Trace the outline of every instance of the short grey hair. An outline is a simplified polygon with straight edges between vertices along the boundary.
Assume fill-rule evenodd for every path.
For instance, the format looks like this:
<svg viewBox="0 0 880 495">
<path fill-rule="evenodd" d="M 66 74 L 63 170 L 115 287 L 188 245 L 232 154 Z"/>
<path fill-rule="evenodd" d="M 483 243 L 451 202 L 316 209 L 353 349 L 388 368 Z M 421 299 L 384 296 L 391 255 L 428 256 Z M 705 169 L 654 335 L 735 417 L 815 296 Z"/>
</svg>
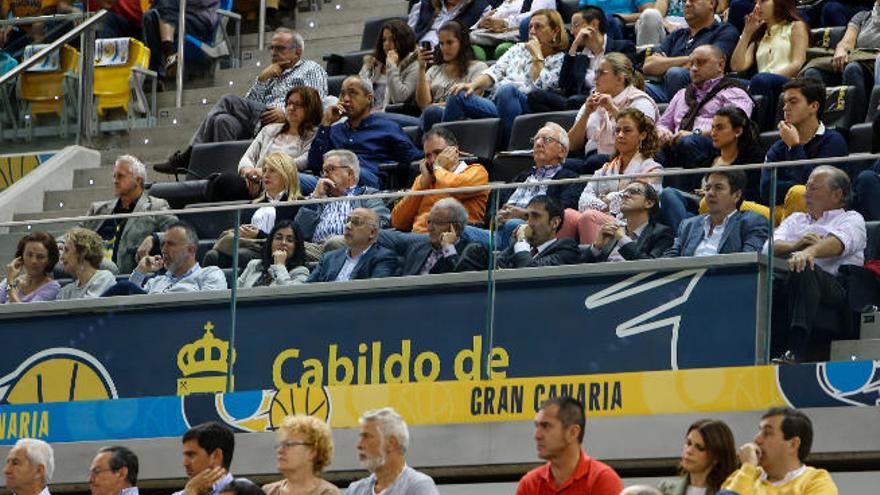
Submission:
<svg viewBox="0 0 880 495">
<path fill-rule="evenodd" d="M 184 221 L 177 221 L 167 226 L 165 230 L 167 232 L 175 228 L 179 228 L 183 230 L 187 244 L 193 245 L 198 250 L 199 240 L 197 232 L 193 226 L 193 225 L 188 222 Z"/>
<path fill-rule="evenodd" d="M 132 174 L 146 182 L 147 178 L 147 172 L 145 164 L 133 155 L 124 154 L 117 158 L 114 167 L 118 166 L 123 163 L 128 164 Z"/>
<path fill-rule="evenodd" d="M 570 150 L 570 142 L 568 137 L 568 133 L 562 126 L 557 123 L 553 122 L 547 122 L 542 128 L 546 128 L 554 131 L 557 135 L 557 139 L 562 147 L 565 149 L 566 153 Z"/>
<path fill-rule="evenodd" d="M 305 47 L 304 39 L 301 34 L 291 29 L 284 27 L 280 27 L 275 30 L 275 34 L 288 34 L 292 37 L 293 41 L 293 48 L 298 49 L 304 51 Z"/>
<path fill-rule="evenodd" d="M 44 466 L 44 482 L 48 484 L 54 473 L 55 462 L 54 461 L 54 452 L 51 446 L 47 442 L 38 439 L 25 438 L 17 440 L 13 448 L 22 448 L 30 461 L 35 466 Z"/>
<path fill-rule="evenodd" d="M 828 165 L 821 165 L 814 168 L 810 175 L 817 174 L 822 174 L 826 175 L 826 185 L 832 190 L 842 190 L 841 203 L 841 208 L 847 208 L 850 203 L 852 196 L 851 182 L 846 172 L 836 167 Z"/>
<path fill-rule="evenodd" d="M 391 407 L 380 408 L 382 409 L 371 410 L 363 413 L 359 420 L 360 425 L 364 425 L 368 423 L 376 423 L 379 432 L 383 439 L 390 437 L 396 438 L 401 449 L 401 453 L 405 453 L 409 445 L 409 434 L 407 425 L 403 418 Z"/>
<path fill-rule="evenodd" d="M 359 81 L 360 88 L 367 94 L 370 95 L 374 95 L 374 90 L 372 81 L 366 78 L 362 77 L 358 75 L 353 75 L 346 78 L 343 82 L 343 85 L 346 81 L 353 80 Z"/>
<path fill-rule="evenodd" d="M 465 207 L 456 199 L 449 196 L 438 201 L 432 206 L 431 210 L 444 210 L 448 211 L 451 217 L 451 221 L 458 224 L 466 225 L 468 221 L 468 213 Z"/>
<path fill-rule="evenodd" d="M 359 179 L 360 168 L 359 163 L 359 159 L 356 154 L 349 150 L 341 149 L 327 151 L 322 157 L 325 161 L 329 158 L 338 158 L 342 166 L 349 168 L 354 172 L 354 178 L 357 183 Z"/>
</svg>

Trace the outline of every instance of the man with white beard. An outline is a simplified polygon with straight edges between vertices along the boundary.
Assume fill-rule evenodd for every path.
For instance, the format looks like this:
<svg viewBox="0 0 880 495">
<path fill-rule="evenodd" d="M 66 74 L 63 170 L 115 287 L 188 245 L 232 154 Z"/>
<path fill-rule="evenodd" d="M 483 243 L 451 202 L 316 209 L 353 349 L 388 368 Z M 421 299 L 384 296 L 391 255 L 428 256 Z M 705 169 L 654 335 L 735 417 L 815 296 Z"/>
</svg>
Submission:
<svg viewBox="0 0 880 495">
<path fill-rule="evenodd" d="M 407 426 L 402 417 L 390 407 L 365 412 L 360 418 L 361 430 L 357 446 L 360 463 L 372 474 L 367 477 L 354 482 L 345 490 L 345 495 L 372 495 L 379 493 L 386 495 L 438 495 L 438 491 L 432 478 L 408 466 L 405 461 L 405 456 L 409 443 L 409 434 Z"/>
</svg>

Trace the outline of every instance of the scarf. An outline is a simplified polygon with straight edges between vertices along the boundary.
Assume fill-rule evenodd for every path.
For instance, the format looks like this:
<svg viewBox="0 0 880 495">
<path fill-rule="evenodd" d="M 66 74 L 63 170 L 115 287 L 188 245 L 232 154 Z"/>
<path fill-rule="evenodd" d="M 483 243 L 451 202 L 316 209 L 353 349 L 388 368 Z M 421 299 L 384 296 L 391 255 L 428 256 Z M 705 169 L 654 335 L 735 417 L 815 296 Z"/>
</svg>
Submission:
<svg viewBox="0 0 880 495">
<path fill-rule="evenodd" d="M 694 84 L 689 85 L 685 91 L 685 102 L 689 110 L 682 119 L 678 129 L 689 131 L 693 130 L 693 126 L 698 115 L 701 109 L 719 93 L 728 88 L 740 88 L 748 94 L 747 88 L 737 81 L 731 78 L 723 77 L 705 96 L 701 101 L 696 101 L 696 90 Z"/>
</svg>

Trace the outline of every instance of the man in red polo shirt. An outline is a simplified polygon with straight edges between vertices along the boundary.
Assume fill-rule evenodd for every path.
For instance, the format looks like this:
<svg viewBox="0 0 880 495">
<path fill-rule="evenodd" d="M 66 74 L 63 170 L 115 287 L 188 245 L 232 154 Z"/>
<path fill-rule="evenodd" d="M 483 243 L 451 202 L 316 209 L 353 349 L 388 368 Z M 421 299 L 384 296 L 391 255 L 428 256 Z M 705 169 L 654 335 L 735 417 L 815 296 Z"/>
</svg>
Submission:
<svg viewBox="0 0 880 495">
<path fill-rule="evenodd" d="M 615 470 L 605 464 L 586 455 L 581 446 L 583 440 L 585 425 L 585 412 L 582 404 L 569 397 L 554 397 L 544 402 L 536 416 L 534 437 L 536 442 L 538 456 L 548 462 L 544 465 L 528 472 L 520 481 L 515 495 L 573 494 L 584 495 L 618 495 L 624 487 Z"/>
</svg>

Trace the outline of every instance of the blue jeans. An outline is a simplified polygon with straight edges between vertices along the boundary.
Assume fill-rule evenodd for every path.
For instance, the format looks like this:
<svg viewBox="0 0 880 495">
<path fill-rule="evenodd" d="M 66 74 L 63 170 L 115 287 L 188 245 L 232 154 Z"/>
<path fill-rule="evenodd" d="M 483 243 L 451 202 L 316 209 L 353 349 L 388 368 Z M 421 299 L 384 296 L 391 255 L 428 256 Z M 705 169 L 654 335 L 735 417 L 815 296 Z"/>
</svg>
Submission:
<svg viewBox="0 0 880 495">
<path fill-rule="evenodd" d="M 691 199 L 683 195 L 681 191 L 675 188 L 668 187 L 664 187 L 660 194 L 660 200 L 659 221 L 668 226 L 677 234 L 679 226 L 682 221 L 695 215 L 696 210 L 698 207 Z"/>
<path fill-rule="evenodd" d="M 144 289 L 130 281 L 124 280 L 117 283 L 111 286 L 102 293 L 100 297 L 108 297 L 124 295 L 143 295 L 148 293 Z"/>
<path fill-rule="evenodd" d="M 691 77 L 688 69 L 681 67 L 673 67 L 668 69 L 664 77 L 662 85 L 647 82 L 645 90 L 657 103 L 668 103 L 677 92 L 691 84 Z"/>
<path fill-rule="evenodd" d="M 432 105 L 424 108 L 419 124 L 423 134 L 429 131 L 433 126 L 435 124 L 443 121 L 443 119 L 445 108 L 442 106 Z"/>
<path fill-rule="evenodd" d="M 420 126 L 420 118 L 405 114 L 392 112 L 378 112 L 375 114 L 393 121 L 398 124 L 401 128 L 405 127 L 416 126 Z"/>
<path fill-rule="evenodd" d="M 871 7 L 867 7 L 860 5 L 850 5 L 841 3 L 835 0 L 829 0 L 822 5 L 821 14 L 821 24 L 823 27 L 842 26 L 847 26 L 851 18 L 857 13 L 863 11 L 871 10 Z"/>
<path fill-rule="evenodd" d="M 704 135 L 691 134 L 680 139 L 677 143 L 664 148 L 656 157 L 657 161 L 667 167 L 672 167 L 695 168 L 703 166 L 708 166 L 712 159 L 719 154 L 718 150 L 713 147 L 711 138 Z"/>
<path fill-rule="evenodd" d="M 502 251 L 508 247 L 513 232 L 517 227 L 525 222 L 520 219 L 511 219 L 504 223 L 500 229 L 493 232 L 485 229 L 474 227 L 469 225 L 465 227 L 461 237 L 466 240 L 474 242 L 478 242 L 488 249 L 490 244 L 490 239 L 494 244 L 493 249 L 496 251 Z"/>
<path fill-rule="evenodd" d="M 458 121 L 468 118 L 491 118 L 496 117 L 501 119 L 502 129 L 501 144 L 506 148 L 509 142 L 513 120 L 519 115 L 530 112 L 527 95 L 511 84 L 503 84 L 497 87 L 492 100 L 475 95 L 467 96 L 462 92 L 453 95 L 448 98 L 443 118 L 443 122 Z"/>
<path fill-rule="evenodd" d="M 301 193 L 305 196 L 310 195 L 314 190 L 316 186 L 319 178 L 311 174 L 301 172 L 298 174 L 299 180 Z"/>
<path fill-rule="evenodd" d="M 751 119 L 758 123 L 760 128 L 764 129 L 775 128 L 776 111 L 779 97 L 782 92 L 782 88 L 791 78 L 770 73 L 758 73 L 751 78 L 749 91 L 753 96 L 762 95 L 765 103 L 764 108 L 764 115 L 753 115 Z"/>
</svg>

